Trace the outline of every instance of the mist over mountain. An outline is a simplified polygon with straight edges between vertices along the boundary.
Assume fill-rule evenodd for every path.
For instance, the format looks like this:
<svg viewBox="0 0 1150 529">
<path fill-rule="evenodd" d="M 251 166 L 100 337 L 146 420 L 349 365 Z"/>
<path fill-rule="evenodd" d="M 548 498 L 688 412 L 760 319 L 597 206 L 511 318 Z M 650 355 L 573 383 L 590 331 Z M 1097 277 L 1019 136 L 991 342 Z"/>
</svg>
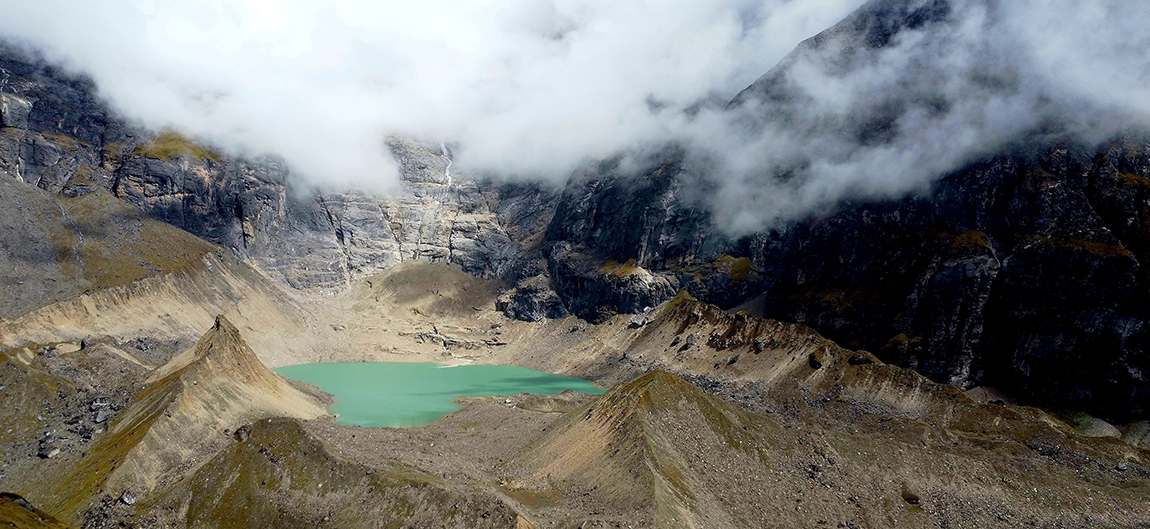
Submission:
<svg viewBox="0 0 1150 529">
<path fill-rule="evenodd" d="M 797 43 L 835 22 L 859 4 L 858 0 L 810 2 L 593 2 L 579 0 L 550 2 L 409 3 L 317 2 L 214 2 L 194 4 L 131 2 L 97 5 L 85 2 L 11 3 L 0 34 L 16 38 L 94 79 L 102 95 L 124 114 L 155 128 L 172 127 L 237 150 L 279 153 L 311 182 L 375 189 L 395 184 L 399 173 L 382 145 L 385 134 L 401 134 L 454 146 L 460 169 L 561 182 L 576 165 L 640 143 L 663 140 L 685 125 L 678 110 L 710 97 L 727 98 L 772 66 Z"/>
<path fill-rule="evenodd" d="M 169 127 L 212 141 L 230 152 L 280 154 L 303 181 L 333 189 L 394 190 L 399 171 L 383 144 L 385 135 L 400 134 L 450 146 L 456 169 L 497 178 L 562 183 L 575 168 L 598 159 L 679 144 L 694 151 L 706 186 L 706 200 L 721 226 L 742 234 L 832 206 L 845 198 L 891 197 L 923 190 L 938 177 L 1027 136 L 1056 136 L 1094 144 L 1129 126 L 1145 126 L 1150 116 L 1150 62 L 1145 53 L 1150 37 L 1142 26 L 1150 7 L 1138 2 L 891 2 L 886 11 L 914 12 L 918 21 L 886 35 L 875 15 L 855 14 L 842 25 L 874 22 L 877 29 L 859 40 L 821 39 L 795 45 L 846 16 L 859 5 L 858 0 L 817 2 L 626 2 L 622 4 L 579 1 L 396 5 L 347 2 L 259 2 L 159 3 L 15 2 L 7 6 L 0 33 L 94 79 L 101 95 L 121 113 L 156 130 Z"/>
</svg>

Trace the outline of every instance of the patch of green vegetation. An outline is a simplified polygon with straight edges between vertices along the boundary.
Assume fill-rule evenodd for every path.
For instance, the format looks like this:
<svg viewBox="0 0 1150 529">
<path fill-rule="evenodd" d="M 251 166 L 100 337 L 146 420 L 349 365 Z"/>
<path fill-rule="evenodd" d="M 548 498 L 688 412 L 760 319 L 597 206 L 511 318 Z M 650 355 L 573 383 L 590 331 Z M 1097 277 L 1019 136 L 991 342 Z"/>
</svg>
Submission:
<svg viewBox="0 0 1150 529">
<path fill-rule="evenodd" d="M 693 275 L 693 281 L 699 282 L 716 274 L 726 274 L 734 281 L 742 282 L 756 279 L 757 275 L 754 269 L 754 265 L 750 258 L 742 257 L 736 257 L 722 253 L 710 262 L 689 266 L 681 266 L 670 268 L 673 272 Z"/>
<path fill-rule="evenodd" d="M 0 493 L 0 527 L 15 529 L 66 529 L 70 527 L 44 512 L 34 507 L 28 508 L 25 500 L 17 495 L 9 493 Z"/>
<path fill-rule="evenodd" d="M 674 297 L 669 300 L 664 307 L 664 312 L 670 312 L 680 305 L 685 302 L 697 302 L 698 300 L 685 289 L 679 291 Z"/>
<path fill-rule="evenodd" d="M 613 259 L 607 259 L 604 263 L 598 270 L 599 273 L 605 275 L 611 275 L 622 278 L 637 272 L 636 259 L 630 259 L 626 262 L 621 264 Z"/>
<path fill-rule="evenodd" d="M 75 277 L 81 272 L 80 263 L 76 258 L 74 250 L 78 241 L 78 237 L 75 231 L 69 226 L 64 218 L 60 218 L 58 225 L 59 229 L 53 229 L 51 233 L 51 243 L 56 255 L 56 261 L 60 268 L 61 275 L 65 277 Z"/>
<path fill-rule="evenodd" d="M 1150 187 L 1150 179 L 1144 176 L 1132 173 L 1117 173 L 1115 176 L 1116 179 L 1129 185 L 1142 186 Z"/>
<path fill-rule="evenodd" d="M 505 493 L 523 505 L 531 509 L 542 509 L 559 506 L 561 502 L 561 496 L 557 490 L 545 490 L 539 491 L 527 489 L 520 489 L 501 486 L 500 489 Z"/>
<path fill-rule="evenodd" d="M 196 145 L 193 141 L 173 131 L 164 131 L 148 142 L 136 148 L 131 154 L 136 155 L 142 155 L 167 161 L 173 158 L 191 158 L 206 159 L 217 163 L 221 158 L 219 154 Z"/>
<path fill-rule="evenodd" d="M 910 337 L 904 333 L 902 333 L 890 339 L 887 343 L 885 347 L 898 347 L 905 346 L 909 344 L 919 343 L 922 341 L 922 337 L 918 336 L 914 337 Z"/>
<path fill-rule="evenodd" d="M 679 461 L 673 450 L 665 447 L 650 424 L 644 423 L 643 428 L 645 432 L 646 445 L 651 457 L 652 468 L 658 476 L 662 478 L 660 485 L 665 485 L 664 491 L 674 498 L 673 501 L 690 511 L 695 511 L 698 502 L 696 497 L 690 489 L 686 472 L 681 467 Z M 663 495 L 656 492 L 656 499 L 657 520 L 665 522 L 673 518 L 674 505 L 660 500 Z"/>
<path fill-rule="evenodd" d="M 750 259 L 745 257 L 738 258 L 725 254 L 717 256 L 716 261 L 723 264 L 729 265 L 727 272 L 734 281 L 747 281 L 749 272 L 753 269 L 753 264 Z"/>
<path fill-rule="evenodd" d="M 90 144 L 74 138 L 61 134 L 44 132 L 42 135 L 56 145 L 67 150 L 74 150 L 83 147 L 90 147 Z"/>
<path fill-rule="evenodd" d="M 1129 159 L 1134 159 L 1141 155 L 1141 147 L 1138 143 L 1132 142 L 1126 142 L 1124 146 L 1126 150 L 1126 157 Z"/>
<path fill-rule="evenodd" d="M 1046 236 L 1032 236 L 1028 239 L 1044 244 L 1048 244 L 1064 248 L 1079 248 L 1101 257 L 1118 257 L 1133 258 L 1133 254 L 1124 247 L 1119 244 L 1113 244 L 1087 240 L 1079 238 L 1061 239 L 1057 239 Z"/>
<path fill-rule="evenodd" d="M 136 211 L 130 210 L 107 192 L 101 190 L 75 198 L 58 197 L 69 218 L 85 237 L 79 247 L 80 261 L 76 259 L 73 251 L 78 240 L 75 231 L 67 225 L 52 236 L 62 274 L 69 277 L 78 274 L 82 265 L 84 277 L 93 289 L 101 289 L 130 283 L 158 273 L 168 273 L 183 269 L 197 262 L 198 257 L 215 250 L 211 244 L 177 228 L 151 220 Z"/>
<path fill-rule="evenodd" d="M 1117 487 L 1126 491 L 1139 494 L 1145 494 L 1150 493 L 1150 481 L 1135 479 L 1124 481 L 1120 481 L 1117 485 Z"/>
<path fill-rule="evenodd" d="M 846 293 L 839 289 L 832 289 L 814 293 L 814 295 L 819 301 L 836 305 L 844 308 L 848 308 L 852 305 L 847 299 Z"/>
<path fill-rule="evenodd" d="M 957 248 L 990 247 L 986 233 L 978 230 L 970 230 L 952 236 L 948 233 L 944 233 L 944 237 L 949 239 L 952 247 Z"/>
<path fill-rule="evenodd" d="M 105 145 L 101 151 L 102 158 L 107 159 L 114 159 L 120 157 L 123 152 L 124 144 L 119 142 L 112 142 Z"/>
</svg>

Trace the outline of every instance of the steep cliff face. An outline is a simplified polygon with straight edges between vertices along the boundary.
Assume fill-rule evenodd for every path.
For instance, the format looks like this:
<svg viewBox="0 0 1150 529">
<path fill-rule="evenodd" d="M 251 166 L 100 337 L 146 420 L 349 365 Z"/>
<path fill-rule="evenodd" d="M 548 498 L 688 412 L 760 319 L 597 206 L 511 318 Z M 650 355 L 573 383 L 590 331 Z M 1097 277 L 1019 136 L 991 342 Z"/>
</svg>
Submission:
<svg viewBox="0 0 1150 529">
<path fill-rule="evenodd" d="M 685 289 L 699 298 L 730 308 L 748 300 L 744 308 L 775 318 L 809 325 L 844 345 L 876 351 L 884 360 L 914 369 L 936 380 L 965 386 L 988 384 L 1007 388 L 1049 405 L 1090 408 L 1118 416 L 1145 414 L 1150 383 L 1144 374 L 1150 366 L 1146 329 L 1150 314 L 1140 301 L 1150 295 L 1145 267 L 1150 236 L 1150 163 L 1146 136 L 1129 135 L 1098 148 L 1056 143 L 1038 151 L 1004 154 L 942 178 L 929 193 L 900 200 L 844 204 L 835 213 L 794 222 L 779 230 L 732 241 L 713 231 L 702 211 L 689 230 L 696 253 L 636 241 L 668 241 L 667 223 L 651 222 L 650 218 L 673 218 L 684 205 L 657 193 L 619 194 L 617 179 L 572 181 L 563 194 L 548 233 L 551 284 L 575 315 L 594 320 L 606 311 L 637 312 Z M 608 228 L 595 228 L 596 211 L 610 211 Z M 630 243 L 596 245 L 597 239 L 611 240 L 611 236 Z"/>
<path fill-rule="evenodd" d="M 1045 405 L 1089 408 L 1115 417 L 1146 414 L 1150 357 L 1145 330 L 1150 313 L 1141 303 L 1150 293 L 1144 266 L 1150 239 L 1147 134 L 1129 131 L 1100 146 L 1082 144 L 1046 129 L 1022 134 L 1011 146 L 939 179 L 929 190 L 903 199 L 840 203 L 831 213 L 795 220 L 770 231 L 732 240 L 713 228 L 707 211 L 694 211 L 688 224 L 681 221 L 701 178 L 690 173 L 690 155 L 663 154 L 639 169 L 576 175 L 562 194 L 548 236 L 552 284 L 574 314 L 593 319 L 592 308 L 634 312 L 680 288 L 722 307 L 740 307 L 780 319 L 807 324 L 846 346 L 874 351 L 887 361 L 914 368 L 936 380 L 967 386 L 991 383 Z M 781 64 L 738 95 L 728 108 L 751 109 L 749 127 L 784 126 L 797 136 L 851 147 L 881 145 L 896 139 L 901 116 L 930 109 L 931 101 L 894 93 L 899 105 L 874 100 L 838 119 L 824 119 L 802 109 L 806 96 L 791 79 L 794 68 L 816 68 L 832 78 L 866 66 L 878 51 L 904 32 L 926 33 L 949 22 L 953 6 L 945 2 L 873 2 L 834 27 L 803 43 Z M 611 277 L 622 261 L 668 283 L 672 288 L 647 289 L 640 304 L 624 294 L 635 288 Z M 667 167 L 675 177 L 664 178 L 653 169 Z M 909 93 L 921 88 L 918 78 L 907 85 Z M 572 255 L 590 262 L 580 268 Z"/>
<path fill-rule="evenodd" d="M 114 115 L 97 97 L 94 85 L 20 50 L 0 44 L 0 170 L 50 192 L 74 198 L 100 186 L 153 217 L 229 248 L 297 288 L 337 287 L 354 278 L 408 259 L 451 262 L 480 277 L 497 277 L 510 271 L 518 248 L 501 228 L 492 204 L 498 193 L 484 194 L 467 174 L 449 171 L 450 152 L 446 147 L 425 145 L 401 138 L 389 138 L 387 145 L 403 167 L 401 190 L 386 196 L 352 192 L 333 193 L 301 187 L 283 162 L 273 157 L 243 158 L 220 153 L 171 131 L 156 133 L 132 125 Z"/>
<path fill-rule="evenodd" d="M 1146 405 L 1147 337 L 1143 329 L 1150 314 L 1139 301 L 1148 294 L 1142 255 L 1130 249 L 1144 245 L 1149 234 L 1134 228 L 1146 203 L 1143 175 L 1125 163 L 1144 167 L 1146 161 L 1123 156 L 1123 170 L 1111 164 L 1115 153 L 1129 150 L 1119 141 L 1094 157 L 1081 148 L 1054 149 L 1033 162 L 1005 156 L 943 179 L 930 196 L 883 204 L 867 204 L 796 226 L 779 248 L 760 257 L 774 267 L 774 280 L 761 307 L 766 314 L 810 325 L 845 344 L 875 350 L 884 359 L 917 369 L 934 379 L 962 385 L 989 384 L 1010 388 L 1049 405 L 1094 406 L 1116 415 L 1144 414 Z"/>
</svg>

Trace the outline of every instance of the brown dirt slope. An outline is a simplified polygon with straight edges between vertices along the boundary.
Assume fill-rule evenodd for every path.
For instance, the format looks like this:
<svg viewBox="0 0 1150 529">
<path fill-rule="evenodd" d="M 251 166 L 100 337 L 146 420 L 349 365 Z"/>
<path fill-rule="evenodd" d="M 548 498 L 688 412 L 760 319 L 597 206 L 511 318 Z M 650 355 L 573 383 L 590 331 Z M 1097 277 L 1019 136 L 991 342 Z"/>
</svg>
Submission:
<svg viewBox="0 0 1150 529">
<path fill-rule="evenodd" d="M 326 527 L 371 528 L 411 527 L 476 528 L 515 527 L 517 514 L 494 493 L 451 482 L 400 463 L 376 463 L 370 466 L 349 461 L 338 454 L 342 451 L 316 438 L 296 420 L 282 418 L 258 421 L 252 425 L 250 437 L 226 447 L 187 478 L 156 498 L 140 521 L 170 527 L 238 528 L 263 527 L 297 528 Z"/>
<path fill-rule="evenodd" d="M 187 348 L 199 338 L 204 328 L 213 324 L 216 315 L 223 314 L 245 330 L 246 337 L 261 359 L 273 367 L 310 359 L 324 335 L 309 327 L 309 316 L 296 302 L 259 272 L 224 251 L 200 255 L 195 263 L 169 273 L 153 275 L 125 284 L 97 290 L 39 308 L 14 319 L 0 322 L 0 346 L 12 348 L 32 344 L 108 340 L 118 343 L 140 340 L 164 344 L 181 344 L 165 356 L 153 360 L 157 365 L 166 362 L 174 354 Z"/>
<path fill-rule="evenodd" d="M 565 415 L 510 467 L 519 478 L 511 488 L 542 493 L 559 490 L 569 499 L 584 497 L 605 512 L 588 522 L 594 524 L 633 521 L 638 512 L 640 521 L 659 527 L 759 526 L 766 522 L 751 505 L 738 500 L 766 485 L 762 469 L 770 444 L 768 440 L 780 427 L 739 407 L 703 392 L 697 387 L 664 371 L 655 371 L 633 381 L 617 386 L 581 409 Z M 713 481 L 722 480 L 727 486 L 718 490 L 713 487 Z M 749 471 L 737 476 L 740 469 Z"/>
<path fill-rule="evenodd" d="M 1150 452 L 1117 439 L 1088 437 L 1045 411 L 1023 406 L 1002 406 L 976 402 L 954 386 L 934 383 L 912 371 L 883 364 L 867 352 L 845 350 L 806 327 L 726 312 L 708 305 L 681 298 L 658 309 L 652 321 L 638 328 L 616 321 L 595 329 L 597 343 L 575 347 L 599 347 L 598 357 L 581 372 L 602 382 L 630 374 L 666 370 L 694 383 L 657 383 L 670 375 L 647 375 L 605 394 L 581 412 L 564 417 L 513 467 L 514 485 L 524 495 L 561 494 L 562 501 L 531 513 L 541 520 L 577 520 L 596 526 L 623 522 L 649 526 L 675 525 L 705 527 L 784 526 L 907 527 L 1150 526 Z M 668 495 L 664 483 L 673 483 L 678 468 L 690 494 Z M 714 408 L 698 404 L 687 387 L 705 388 Z M 754 419 L 730 421 L 735 415 L 691 411 L 734 408 Z M 732 423 L 752 439 L 715 435 Z M 748 445 L 758 458 L 738 458 L 732 449 Z M 678 406 L 660 406 L 659 402 L 681 402 Z"/>
<path fill-rule="evenodd" d="M 296 389 L 262 364 L 231 323 L 221 315 L 195 347 L 153 372 L 146 388 L 91 449 L 87 456 L 69 471 L 28 487 L 24 492 L 64 519 L 75 519 L 101 491 L 117 497 L 124 489 L 142 497 L 163 481 L 171 470 L 191 462 L 195 455 L 204 452 L 207 444 L 220 441 L 220 433 L 260 417 L 283 416 L 307 419 L 327 415 L 320 402 Z"/>
<path fill-rule="evenodd" d="M 526 507 L 524 515 L 539 526 L 590 527 L 997 527 L 1137 527 L 1150 525 L 1150 453 L 1113 439 L 1089 439 L 1031 409 L 976 405 L 956 406 L 954 418 L 923 418 L 898 414 L 840 390 L 798 398 L 787 390 L 765 401 L 770 407 L 757 414 L 665 372 L 655 371 L 614 389 L 552 423 L 546 432 L 505 467 L 507 493 Z M 846 371 L 899 384 L 899 379 L 882 374 L 886 366 L 854 365 Z"/>
</svg>

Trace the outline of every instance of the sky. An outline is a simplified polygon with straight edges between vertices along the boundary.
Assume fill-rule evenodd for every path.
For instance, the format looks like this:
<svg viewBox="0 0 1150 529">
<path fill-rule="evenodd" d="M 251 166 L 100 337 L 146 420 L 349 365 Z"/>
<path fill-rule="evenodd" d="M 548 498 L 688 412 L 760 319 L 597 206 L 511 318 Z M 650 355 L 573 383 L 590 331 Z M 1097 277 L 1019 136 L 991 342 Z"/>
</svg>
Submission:
<svg viewBox="0 0 1150 529">
<path fill-rule="evenodd" d="M 787 58 L 790 86 L 802 93 L 801 103 L 781 108 L 752 101 L 732 109 L 724 104 L 782 60 L 804 40 L 840 21 L 861 6 L 861 0 L 742 1 L 724 0 L 511 0 L 390 2 L 241 0 L 182 2 L 5 1 L 0 34 L 94 79 L 101 95 L 124 116 L 154 129 L 173 128 L 235 154 L 277 154 L 306 182 L 326 188 L 388 191 L 398 182 L 398 169 L 382 145 L 386 135 L 397 134 L 452 148 L 455 169 L 488 176 L 562 184 L 575 168 L 594 160 L 676 142 L 698 154 L 696 189 L 728 229 L 746 233 L 832 206 L 846 198 L 890 197 L 920 191 L 949 171 L 996 152 L 1018 136 L 1042 128 L 1095 143 L 1150 119 L 1150 2 L 956 2 L 946 23 L 900 33 L 887 47 L 836 62 L 846 51 L 835 47 Z"/>
</svg>

